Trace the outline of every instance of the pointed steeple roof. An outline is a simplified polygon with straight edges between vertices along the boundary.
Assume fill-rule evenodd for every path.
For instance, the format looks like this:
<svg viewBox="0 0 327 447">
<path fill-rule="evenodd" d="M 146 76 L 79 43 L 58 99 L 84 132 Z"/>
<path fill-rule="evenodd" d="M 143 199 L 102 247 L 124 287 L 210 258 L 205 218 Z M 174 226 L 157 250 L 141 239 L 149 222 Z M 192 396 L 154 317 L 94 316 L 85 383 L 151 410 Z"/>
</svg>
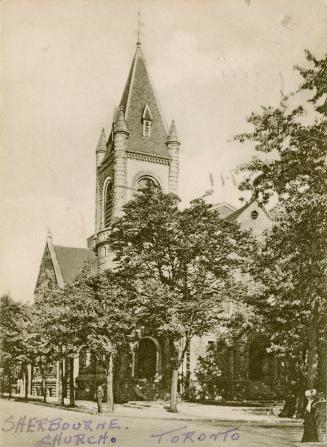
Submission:
<svg viewBox="0 0 327 447">
<path fill-rule="evenodd" d="M 137 152 L 160 157 L 169 158 L 169 154 L 166 147 L 166 141 L 168 132 L 156 93 L 152 84 L 140 45 L 138 44 L 121 100 L 120 105 L 125 112 L 125 120 L 129 133 L 129 137 L 127 151 L 132 152 Z M 143 128 L 142 119 L 145 119 L 143 115 L 145 110 L 151 117 L 151 138 L 143 136 Z"/>
<path fill-rule="evenodd" d="M 128 131 L 125 119 L 124 111 L 122 107 L 121 105 L 117 116 L 117 120 L 115 123 L 114 127 L 114 131 L 116 132 L 120 131 L 121 132 L 125 132 L 127 133 Z"/>
<path fill-rule="evenodd" d="M 167 139 L 167 143 L 172 142 L 180 143 L 179 142 L 179 140 L 177 132 L 176 125 L 174 120 L 173 119 L 171 125 Z"/>
<path fill-rule="evenodd" d="M 98 143 L 96 148 L 96 152 L 106 152 L 106 137 L 105 130 L 103 127 L 102 129 Z"/>
</svg>

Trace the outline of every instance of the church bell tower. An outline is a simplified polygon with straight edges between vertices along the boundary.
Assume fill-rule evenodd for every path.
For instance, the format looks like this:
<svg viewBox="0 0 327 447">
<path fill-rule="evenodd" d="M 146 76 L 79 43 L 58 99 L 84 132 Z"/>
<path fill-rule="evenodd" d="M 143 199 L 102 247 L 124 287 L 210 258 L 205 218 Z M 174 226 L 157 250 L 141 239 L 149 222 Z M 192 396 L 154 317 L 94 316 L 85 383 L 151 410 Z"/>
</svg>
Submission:
<svg viewBox="0 0 327 447">
<path fill-rule="evenodd" d="M 98 268 L 102 270 L 111 266 L 114 256 L 109 247 L 108 240 L 113 218 L 121 216 L 123 203 L 133 198 L 133 194 L 141 187 L 150 182 L 165 192 L 178 192 L 179 163 L 179 154 L 180 144 L 174 120 L 168 130 L 165 122 L 157 96 L 151 81 L 145 59 L 139 42 L 138 41 L 136 50 L 119 106 L 114 113 L 112 125 L 108 136 L 103 128 L 96 149 L 96 200 L 95 233 L 88 240 L 88 246 L 96 251 L 98 262 Z"/>
</svg>

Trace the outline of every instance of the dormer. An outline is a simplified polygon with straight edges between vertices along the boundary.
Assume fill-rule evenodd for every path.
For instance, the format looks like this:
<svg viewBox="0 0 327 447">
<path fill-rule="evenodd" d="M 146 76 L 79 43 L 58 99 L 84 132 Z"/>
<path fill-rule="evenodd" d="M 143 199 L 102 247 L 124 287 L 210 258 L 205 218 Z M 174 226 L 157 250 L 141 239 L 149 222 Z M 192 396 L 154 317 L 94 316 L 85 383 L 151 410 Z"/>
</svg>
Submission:
<svg viewBox="0 0 327 447">
<path fill-rule="evenodd" d="M 151 133 L 152 115 L 148 105 L 146 104 L 143 110 L 142 118 L 141 120 L 143 127 L 143 136 L 147 138 L 149 138 L 151 137 Z"/>
</svg>

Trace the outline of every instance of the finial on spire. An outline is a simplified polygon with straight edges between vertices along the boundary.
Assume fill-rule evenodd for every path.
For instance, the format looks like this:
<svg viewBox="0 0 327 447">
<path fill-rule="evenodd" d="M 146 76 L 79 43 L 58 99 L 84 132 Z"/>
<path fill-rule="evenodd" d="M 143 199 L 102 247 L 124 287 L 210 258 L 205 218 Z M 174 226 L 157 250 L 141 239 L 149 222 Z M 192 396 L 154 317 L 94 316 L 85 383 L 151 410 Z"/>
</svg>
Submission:
<svg viewBox="0 0 327 447">
<path fill-rule="evenodd" d="M 141 41 L 140 40 L 142 33 L 142 28 L 144 25 L 145 24 L 141 22 L 141 14 L 139 10 L 138 15 L 138 21 L 137 26 L 138 24 L 137 35 L 137 47 L 138 49 L 141 45 Z"/>
<path fill-rule="evenodd" d="M 47 234 L 47 241 L 53 242 L 52 241 L 52 234 L 51 229 L 52 228 L 48 227 Z"/>
</svg>

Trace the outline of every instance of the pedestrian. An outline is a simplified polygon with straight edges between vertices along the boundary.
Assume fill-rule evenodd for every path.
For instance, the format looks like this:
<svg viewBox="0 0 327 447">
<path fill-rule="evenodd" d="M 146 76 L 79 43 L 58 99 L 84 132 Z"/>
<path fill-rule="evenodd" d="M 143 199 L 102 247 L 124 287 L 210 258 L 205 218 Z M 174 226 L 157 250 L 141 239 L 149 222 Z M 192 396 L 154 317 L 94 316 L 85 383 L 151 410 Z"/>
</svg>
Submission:
<svg viewBox="0 0 327 447">
<path fill-rule="evenodd" d="M 315 417 L 314 404 L 317 400 L 316 398 L 317 394 L 316 389 L 306 390 L 305 395 L 308 401 L 305 411 L 304 420 L 304 429 L 303 436 L 301 442 L 318 442 L 318 437 L 317 433 Z"/>
<path fill-rule="evenodd" d="M 104 396 L 104 392 L 101 385 L 99 385 L 96 392 L 97 403 L 98 409 L 98 413 L 102 413 L 103 411 L 103 406 L 102 401 Z"/>
<path fill-rule="evenodd" d="M 326 421 L 326 400 L 323 392 L 319 392 L 315 400 L 312 405 L 312 409 L 315 422 L 315 427 L 316 429 L 318 442 L 322 442 L 323 438 L 322 431 L 325 425 Z"/>
</svg>

